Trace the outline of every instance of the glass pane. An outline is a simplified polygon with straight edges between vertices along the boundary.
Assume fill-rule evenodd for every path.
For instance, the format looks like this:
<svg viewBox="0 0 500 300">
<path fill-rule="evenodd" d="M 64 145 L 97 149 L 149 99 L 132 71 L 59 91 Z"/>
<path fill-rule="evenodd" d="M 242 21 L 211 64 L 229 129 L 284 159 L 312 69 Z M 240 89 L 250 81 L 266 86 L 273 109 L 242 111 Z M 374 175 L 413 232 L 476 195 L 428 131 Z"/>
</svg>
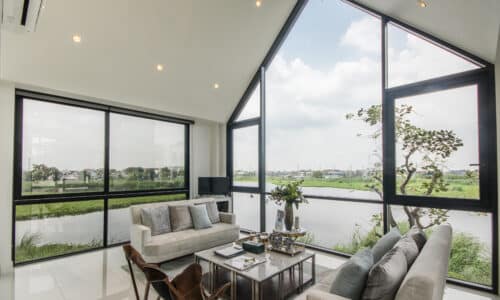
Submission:
<svg viewBox="0 0 500 300">
<path fill-rule="evenodd" d="M 240 114 L 236 120 L 237 121 L 258 117 L 260 116 L 260 84 L 258 84 L 252 93 L 245 106 Z"/>
<path fill-rule="evenodd" d="M 131 223 L 129 206 L 146 203 L 163 202 L 179 200 L 186 200 L 186 194 L 173 194 L 171 195 L 161 195 L 137 197 L 121 198 L 109 199 L 108 205 L 109 209 L 108 216 L 108 244 L 110 245 L 131 240 L 130 239 L 130 227 Z"/>
<path fill-rule="evenodd" d="M 380 200 L 381 182 L 381 105 L 380 20 L 341 1 L 328 1 L 314 0 L 309 2 L 267 71 L 266 78 L 266 113 L 267 190 L 272 189 L 275 184 L 293 179 L 303 180 L 305 194 L 335 197 Z"/>
<path fill-rule="evenodd" d="M 301 205 L 298 210 L 294 208 L 294 216 L 298 216 L 301 226 L 307 230 L 308 234 L 303 238 L 300 241 L 310 244 L 327 248 L 346 253 L 353 254 L 361 248 L 373 246 L 383 231 L 382 214 L 382 204 L 378 204 L 351 202 L 307 198 L 309 203 Z M 272 201 L 266 200 L 266 230 L 271 231 L 275 226 L 275 222 L 278 209 L 284 209 L 283 205 L 279 206 Z"/>
<path fill-rule="evenodd" d="M 236 216 L 238 225 L 243 229 L 253 231 L 260 231 L 260 194 L 240 193 L 233 193 L 232 198 L 233 212 Z"/>
<path fill-rule="evenodd" d="M 22 181 L 22 195 L 98 192 L 103 191 L 104 145 L 104 112 L 34 100 L 23 99 L 23 134 L 22 167 L 23 172 Z"/>
<path fill-rule="evenodd" d="M 122 191 L 145 190 L 177 188 L 184 188 L 185 154 L 185 125 L 118 114 L 110 114 L 110 191 Z"/>
<path fill-rule="evenodd" d="M 394 216 L 393 224 L 397 224 L 398 228 L 404 233 L 410 228 L 410 223 L 415 224 L 418 220 L 422 225 L 422 227 L 430 227 L 424 230 L 429 238 L 436 225 L 431 224 L 439 224 L 448 223 L 452 226 L 453 232 L 453 237 L 451 254 L 448 272 L 449 277 L 466 281 L 487 285 L 492 285 L 492 215 L 488 213 L 484 213 L 436 209 L 417 208 L 413 207 L 407 207 L 409 213 L 412 217 L 407 214 L 402 206 L 391 206 L 392 215 Z"/>
<path fill-rule="evenodd" d="M 479 172 L 478 167 L 479 159 L 477 85 L 404 98 L 396 99 L 396 130 L 397 141 L 396 148 L 397 194 L 408 195 L 433 196 L 474 199 L 479 199 Z"/>
<path fill-rule="evenodd" d="M 233 186 L 248 186 L 257 187 L 258 185 L 258 126 L 252 126 L 233 130 L 233 166 L 234 170 L 233 177 Z"/>
<path fill-rule="evenodd" d="M 67 202 L 44 204 L 16 205 L 15 240 L 15 262 L 22 262 L 54 256 L 96 248 L 103 246 L 103 220 L 104 200 L 92 200 L 90 201 Z"/>
<path fill-rule="evenodd" d="M 389 86 L 392 87 L 424 80 L 466 71 L 478 68 L 478 66 L 460 57 L 398 27 L 388 23 L 388 72 Z"/>
</svg>

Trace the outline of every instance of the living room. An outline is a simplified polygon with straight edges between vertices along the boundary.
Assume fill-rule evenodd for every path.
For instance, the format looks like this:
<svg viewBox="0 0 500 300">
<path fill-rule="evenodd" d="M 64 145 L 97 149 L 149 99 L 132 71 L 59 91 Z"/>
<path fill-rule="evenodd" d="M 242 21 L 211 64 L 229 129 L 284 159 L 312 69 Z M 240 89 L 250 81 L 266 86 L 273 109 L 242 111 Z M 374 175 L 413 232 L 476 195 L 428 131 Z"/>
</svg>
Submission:
<svg viewBox="0 0 500 300">
<path fill-rule="evenodd" d="M 464 0 L 307 0 L 121 1 L 3 0 L 0 39 L 0 166 L 0 299 L 498 299 L 498 151 L 496 97 L 500 89 L 500 3 L 495 0 L 472 2 Z"/>
</svg>

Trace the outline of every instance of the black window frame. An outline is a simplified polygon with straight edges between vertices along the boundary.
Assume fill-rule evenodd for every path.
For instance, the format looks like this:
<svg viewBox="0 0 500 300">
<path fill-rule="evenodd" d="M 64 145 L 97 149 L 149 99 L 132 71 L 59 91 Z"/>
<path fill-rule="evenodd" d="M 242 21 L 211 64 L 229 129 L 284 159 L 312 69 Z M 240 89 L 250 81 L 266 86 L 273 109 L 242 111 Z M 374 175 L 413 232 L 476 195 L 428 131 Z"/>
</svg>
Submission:
<svg viewBox="0 0 500 300">
<path fill-rule="evenodd" d="M 490 293 L 499 294 L 498 271 L 498 206 L 497 153 L 495 87 L 495 74 L 494 65 L 479 57 L 397 19 L 391 17 L 354 0 L 337 0 L 352 6 L 380 19 L 381 31 L 381 88 L 383 113 L 382 118 L 383 168 L 383 185 L 384 197 L 383 201 L 370 200 L 370 202 L 383 205 L 384 233 L 390 229 L 387 216 L 390 205 L 408 205 L 429 208 L 447 208 L 455 210 L 484 212 L 491 213 L 492 217 L 492 282 L 490 287 L 449 277 L 446 282 Z M 480 172 L 480 200 L 455 199 L 432 197 L 428 199 L 421 197 L 396 195 L 394 165 L 395 167 L 394 118 L 394 101 L 399 95 L 445 90 L 477 83 L 478 89 Z M 266 71 L 307 4 L 309 0 L 297 0 L 297 2 L 264 58 L 250 83 L 227 122 L 226 143 L 227 163 L 227 174 L 231 179 L 231 190 L 235 192 L 253 193 L 260 192 L 261 198 L 260 230 L 265 232 L 265 198 L 268 194 L 265 189 L 266 158 L 265 129 L 266 116 L 265 111 L 265 75 Z M 396 26 L 446 51 L 478 66 L 478 69 L 391 87 L 388 86 L 388 24 Z M 259 188 L 232 186 L 233 170 L 232 131 L 245 125 L 260 124 L 259 153 Z M 261 115 L 253 120 L 235 121 L 247 102 L 251 93 L 259 80 L 261 84 Z M 332 201 L 365 202 L 366 199 L 339 198 L 310 195 L 304 195 L 308 198 L 315 198 Z M 348 254 L 312 245 L 306 247 L 350 258 Z"/>
<path fill-rule="evenodd" d="M 185 199 L 189 199 L 191 194 L 190 183 L 190 131 L 193 120 L 185 119 L 124 108 L 65 97 L 36 92 L 22 89 L 15 89 L 15 96 L 14 158 L 12 206 L 12 232 L 11 259 L 14 266 L 34 263 L 107 248 L 127 243 L 130 241 L 108 244 L 108 203 L 110 199 L 162 195 L 185 194 Z M 24 99 L 32 100 L 104 112 L 104 146 L 102 150 L 104 154 L 104 180 L 102 192 L 52 194 L 30 195 L 22 195 L 22 180 L 23 118 L 23 105 Z M 184 187 L 180 188 L 124 191 L 109 191 L 110 130 L 110 113 L 178 124 L 184 126 Z M 70 202 L 81 201 L 94 201 L 99 200 L 104 202 L 103 219 L 103 239 L 102 246 L 90 249 L 28 261 L 16 262 L 15 258 L 16 244 L 16 207 L 26 205 Z"/>
</svg>

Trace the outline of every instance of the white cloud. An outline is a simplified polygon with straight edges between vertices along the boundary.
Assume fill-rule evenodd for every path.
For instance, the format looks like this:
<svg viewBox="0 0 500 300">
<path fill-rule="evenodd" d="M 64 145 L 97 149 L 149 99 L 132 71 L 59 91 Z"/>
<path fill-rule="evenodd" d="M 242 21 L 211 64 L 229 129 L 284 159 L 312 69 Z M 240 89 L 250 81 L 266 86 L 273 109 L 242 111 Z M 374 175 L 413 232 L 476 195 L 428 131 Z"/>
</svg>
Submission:
<svg viewBox="0 0 500 300">
<path fill-rule="evenodd" d="M 368 16 L 353 22 L 351 24 L 343 36 L 341 40 L 341 45 L 346 46 L 350 46 L 360 51 L 371 53 L 380 53 L 380 47 L 381 43 L 380 36 L 380 21 L 374 17 Z"/>
<path fill-rule="evenodd" d="M 266 74 L 267 112 L 267 170 L 287 170 L 299 168 L 329 168 L 354 169 L 370 167 L 378 159 L 373 151 L 381 151 L 380 141 L 375 141 L 357 136 L 358 133 L 367 133 L 374 129 L 358 121 L 346 120 L 345 115 L 367 106 L 381 103 L 381 76 L 378 38 L 380 29 L 371 17 L 352 22 L 344 35 L 339 45 L 352 47 L 350 59 L 338 60 L 328 69 L 314 67 L 306 61 L 315 53 L 303 53 L 306 55 L 288 59 L 278 53 Z M 461 71 L 469 65 L 444 51 L 406 34 L 402 36 L 393 36 L 401 46 L 390 48 L 391 68 L 391 79 L 395 82 L 410 82 L 428 78 L 440 74 Z M 464 124 L 469 127 L 475 125 L 459 121 L 468 114 L 460 106 L 452 112 L 453 117 L 439 125 L 455 130 L 466 142 L 471 141 L 450 160 L 450 166 L 461 169 L 477 152 L 477 146 L 474 142 L 473 130 L 464 130 Z M 427 104 L 416 106 L 421 110 L 420 121 L 425 120 L 425 116 L 433 113 L 432 102 L 440 95 L 429 97 Z M 452 93 L 458 103 L 465 103 L 470 100 L 470 91 Z M 330 60 L 324 65 L 332 65 Z"/>
</svg>

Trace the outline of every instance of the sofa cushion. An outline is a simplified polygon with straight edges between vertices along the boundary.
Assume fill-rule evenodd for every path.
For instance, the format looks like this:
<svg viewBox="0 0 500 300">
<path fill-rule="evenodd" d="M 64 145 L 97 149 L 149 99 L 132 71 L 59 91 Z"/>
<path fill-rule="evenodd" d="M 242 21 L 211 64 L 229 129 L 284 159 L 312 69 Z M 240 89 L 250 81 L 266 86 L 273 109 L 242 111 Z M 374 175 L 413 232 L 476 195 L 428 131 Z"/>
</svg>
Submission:
<svg viewBox="0 0 500 300">
<path fill-rule="evenodd" d="M 393 248 L 382 257 L 379 262 L 375 264 L 369 273 L 362 299 L 365 300 L 393 300 L 398 290 L 399 286 L 405 277 L 407 270 L 407 265 L 406 258 L 401 248 L 396 247 Z"/>
<path fill-rule="evenodd" d="M 221 221 L 217 204 L 215 201 L 210 201 L 210 202 L 205 203 L 208 214 L 208 215 L 212 224 L 218 223 Z"/>
<path fill-rule="evenodd" d="M 413 226 L 406 234 L 406 236 L 408 236 L 412 238 L 415 242 L 417 246 L 419 251 L 423 248 L 427 240 L 427 238 L 423 230 L 422 230 L 416 226 Z"/>
<path fill-rule="evenodd" d="M 172 231 L 170 223 L 169 210 L 168 206 L 162 206 L 154 208 L 150 207 L 146 207 L 141 209 L 141 220 L 143 224 L 151 229 L 151 235 L 157 235 L 167 233 Z"/>
<path fill-rule="evenodd" d="M 169 208 L 172 231 L 176 232 L 188 229 L 193 228 L 193 223 L 191 217 L 191 216 L 188 205 L 179 205 L 177 206 L 169 206 Z"/>
<path fill-rule="evenodd" d="M 239 226 L 237 225 L 222 223 L 218 223 L 209 228 L 199 230 L 191 229 L 155 236 L 152 237 L 150 242 L 144 246 L 144 255 L 151 257 L 161 257 L 165 260 L 172 258 L 178 257 L 220 245 L 234 242 L 239 236 Z"/>
<path fill-rule="evenodd" d="M 402 282 L 396 296 L 396 300 L 404 300 L 408 299 L 417 300 L 442 300 L 448 272 L 448 266 L 452 240 L 452 228 L 448 225 L 440 225 L 435 227 L 431 235 Z"/>
<path fill-rule="evenodd" d="M 374 262 L 373 259 L 373 255 L 370 249 L 362 249 L 354 255 L 338 269 L 337 274 L 330 288 L 331 293 L 353 300 L 360 300 L 364 289 L 368 274 Z"/>
<path fill-rule="evenodd" d="M 408 236 L 405 236 L 399 240 L 394 247 L 396 247 L 400 248 L 403 252 L 407 261 L 408 268 L 411 266 L 417 257 L 419 253 L 419 250 L 416 243 L 415 242 L 412 238 Z"/>
<path fill-rule="evenodd" d="M 390 231 L 377 241 L 375 245 L 372 248 L 373 258 L 374 256 L 374 262 L 376 263 L 400 240 L 401 236 L 400 231 L 396 228 L 392 228 Z"/>
<path fill-rule="evenodd" d="M 193 206 L 189 206 L 189 209 L 194 227 L 196 229 L 201 229 L 208 228 L 212 226 L 212 224 L 209 218 L 206 205 L 196 205 L 198 206 L 191 205 Z"/>
</svg>

